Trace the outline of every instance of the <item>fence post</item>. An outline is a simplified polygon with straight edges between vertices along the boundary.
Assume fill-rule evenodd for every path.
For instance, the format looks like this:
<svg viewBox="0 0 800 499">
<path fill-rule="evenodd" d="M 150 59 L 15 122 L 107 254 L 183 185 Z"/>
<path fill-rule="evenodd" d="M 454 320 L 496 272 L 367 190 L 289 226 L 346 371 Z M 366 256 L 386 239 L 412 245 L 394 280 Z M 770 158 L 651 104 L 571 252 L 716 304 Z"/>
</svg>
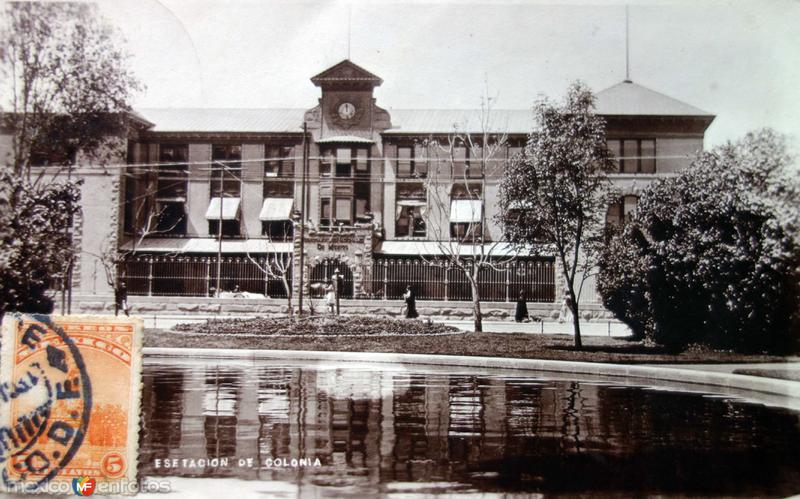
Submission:
<svg viewBox="0 0 800 499">
<path fill-rule="evenodd" d="M 446 302 L 448 301 L 449 281 L 448 277 L 449 273 L 449 264 L 444 265 L 444 301 Z"/>
<path fill-rule="evenodd" d="M 152 296 L 153 273 L 153 257 L 151 256 L 152 257 L 148 257 L 148 278 L 147 276 L 148 282 L 148 296 Z"/>
<path fill-rule="evenodd" d="M 510 271 L 509 267 L 512 265 L 508 263 L 504 265 L 505 270 L 506 284 L 505 282 L 506 292 L 506 303 L 510 302 Z"/>
<path fill-rule="evenodd" d="M 208 297 L 210 293 L 210 288 L 211 276 L 210 272 L 211 264 L 211 259 L 207 257 L 204 257 L 204 259 L 206 266 L 205 292 L 205 296 Z"/>
<path fill-rule="evenodd" d="M 387 294 L 388 282 L 388 265 L 389 261 L 387 260 L 383 260 L 382 262 L 384 267 L 383 272 L 383 298 L 384 300 L 388 300 Z"/>
</svg>

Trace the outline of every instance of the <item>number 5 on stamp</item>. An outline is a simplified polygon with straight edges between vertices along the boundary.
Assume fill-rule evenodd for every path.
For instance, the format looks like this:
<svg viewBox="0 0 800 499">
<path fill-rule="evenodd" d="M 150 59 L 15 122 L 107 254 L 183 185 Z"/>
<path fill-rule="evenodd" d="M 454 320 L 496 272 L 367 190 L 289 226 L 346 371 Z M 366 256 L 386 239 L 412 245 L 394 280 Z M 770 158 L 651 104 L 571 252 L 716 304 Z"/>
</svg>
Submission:
<svg viewBox="0 0 800 499">
<path fill-rule="evenodd" d="M 90 481 L 99 493 L 133 493 L 136 489 L 141 380 L 141 346 L 142 324 L 141 319 L 98 316 L 60 316 L 8 314 L 3 318 L 0 348 L 0 490 L 19 492 L 70 491 L 61 485 Z"/>
</svg>

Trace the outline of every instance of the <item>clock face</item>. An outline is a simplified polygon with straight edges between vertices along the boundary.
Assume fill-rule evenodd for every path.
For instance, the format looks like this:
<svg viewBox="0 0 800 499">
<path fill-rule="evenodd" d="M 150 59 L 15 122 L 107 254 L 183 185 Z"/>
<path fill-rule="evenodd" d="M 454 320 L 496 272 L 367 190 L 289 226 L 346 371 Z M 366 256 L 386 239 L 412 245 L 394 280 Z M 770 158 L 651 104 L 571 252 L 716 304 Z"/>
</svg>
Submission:
<svg viewBox="0 0 800 499">
<path fill-rule="evenodd" d="M 341 119 L 346 120 L 352 119 L 355 115 L 356 111 L 355 107 L 352 103 L 346 102 L 341 104 L 338 108 L 338 114 Z"/>
</svg>

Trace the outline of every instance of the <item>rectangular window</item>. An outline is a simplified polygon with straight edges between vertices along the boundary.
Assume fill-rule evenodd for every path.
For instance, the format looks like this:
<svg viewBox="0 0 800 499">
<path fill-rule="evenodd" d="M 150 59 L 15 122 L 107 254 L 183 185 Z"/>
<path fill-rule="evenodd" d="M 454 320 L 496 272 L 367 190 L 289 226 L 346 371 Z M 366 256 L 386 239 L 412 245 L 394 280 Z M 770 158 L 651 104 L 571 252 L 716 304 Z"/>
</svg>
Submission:
<svg viewBox="0 0 800 499">
<path fill-rule="evenodd" d="M 360 177 L 369 177 L 369 163 L 368 150 L 364 149 L 358 149 L 356 156 L 356 175 Z"/>
<path fill-rule="evenodd" d="M 650 139 L 648 140 L 641 140 L 640 145 L 640 156 L 641 154 L 640 171 L 643 173 L 655 173 L 655 158 L 656 154 L 655 145 L 655 140 Z"/>
<path fill-rule="evenodd" d="M 185 202 L 187 189 L 188 169 L 188 145 L 164 145 L 163 143 L 160 147 L 159 160 L 158 173 L 156 199 L 161 200 L 178 201 Z"/>
<path fill-rule="evenodd" d="M 239 220 L 222 220 L 222 238 L 232 238 L 241 236 L 240 228 L 240 224 Z M 208 220 L 209 228 L 209 235 L 216 237 L 219 233 L 220 228 L 219 224 L 219 220 Z"/>
<path fill-rule="evenodd" d="M 656 160 L 655 139 L 626 139 L 622 140 L 614 139 L 607 141 L 609 151 L 614 161 L 618 166 L 618 172 L 631 174 L 636 173 L 646 173 L 651 174 L 656 172 Z"/>
<path fill-rule="evenodd" d="M 621 147 L 621 141 L 614 139 L 607 141 L 607 146 L 610 155 L 614 163 L 617 167 L 617 172 L 622 172 L 621 163 L 620 159 L 621 153 L 620 149 Z"/>
<path fill-rule="evenodd" d="M 156 224 L 156 230 L 159 234 L 178 235 L 185 235 L 187 223 L 184 204 L 183 202 L 158 202 L 158 210 Z"/>
<path fill-rule="evenodd" d="M 212 152 L 211 197 L 240 197 L 241 189 L 241 169 L 242 149 L 241 145 L 212 145 Z"/>
<path fill-rule="evenodd" d="M 634 140 L 624 140 L 623 144 L 622 173 L 638 173 L 638 159 L 639 154 L 638 147 L 638 141 Z"/>
<path fill-rule="evenodd" d="M 322 152 L 322 159 L 320 163 L 320 176 L 326 178 L 331 176 L 333 161 L 334 163 L 334 156 L 330 151 Z"/>
<path fill-rule="evenodd" d="M 337 222 L 343 222 L 348 224 L 351 222 L 352 210 L 352 199 L 348 198 L 337 198 L 335 205 L 335 217 Z"/>
<path fill-rule="evenodd" d="M 413 148 L 409 146 L 398 146 L 397 151 L 397 176 L 400 178 L 407 178 L 412 176 L 414 172 Z"/>
<path fill-rule="evenodd" d="M 397 204 L 397 216 L 395 230 L 396 237 L 406 237 L 410 236 L 417 237 L 426 237 L 426 225 L 423 217 L 426 203 L 422 200 L 400 200 Z"/>
<path fill-rule="evenodd" d="M 294 146 L 273 146 L 267 145 L 265 148 L 265 157 L 267 158 L 265 162 L 265 177 L 292 178 L 294 175 L 294 161 L 293 157 L 294 151 Z"/>
<path fill-rule="evenodd" d="M 466 175 L 467 163 L 467 155 L 468 155 L 466 146 L 454 146 L 452 154 L 452 174 L 455 179 L 462 178 Z"/>
<path fill-rule="evenodd" d="M 326 227 L 331 225 L 331 221 L 332 216 L 331 209 L 331 198 L 322 198 L 320 208 L 320 225 Z"/>
<path fill-rule="evenodd" d="M 451 234 L 451 238 L 456 240 L 465 241 L 476 239 L 476 240 L 480 238 L 482 228 L 482 224 L 478 223 L 451 223 L 450 226 Z"/>
<path fill-rule="evenodd" d="M 352 168 L 351 163 L 341 163 L 337 162 L 336 167 L 336 178 L 350 178 L 352 175 Z"/>
<path fill-rule="evenodd" d="M 293 222 L 287 220 L 283 221 L 262 221 L 262 235 L 267 236 L 272 241 L 291 241 L 293 238 Z"/>
<path fill-rule="evenodd" d="M 367 181 L 356 181 L 354 184 L 354 190 L 356 213 L 356 217 L 359 218 L 364 217 L 370 210 L 370 183 Z"/>
<path fill-rule="evenodd" d="M 472 149 L 467 148 L 468 159 L 467 166 L 467 176 L 471 178 L 480 178 L 484 170 L 484 166 L 489 166 L 483 164 L 482 149 L 480 145 L 473 145 Z"/>
<path fill-rule="evenodd" d="M 452 186 L 451 199 L 481 199 L 482 191 L 481 184 L 475 183 L 471 183 L 466 185 L 462 183 L 454 183 Z"/>
</svg>

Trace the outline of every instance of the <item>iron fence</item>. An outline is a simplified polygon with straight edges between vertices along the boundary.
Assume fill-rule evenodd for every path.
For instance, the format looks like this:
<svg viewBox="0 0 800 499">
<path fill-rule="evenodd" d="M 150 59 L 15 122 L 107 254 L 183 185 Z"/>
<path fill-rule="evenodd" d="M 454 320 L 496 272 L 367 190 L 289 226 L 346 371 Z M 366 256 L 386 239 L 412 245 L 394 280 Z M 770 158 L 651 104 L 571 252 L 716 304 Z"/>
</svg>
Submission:
<svg viewBox="0 0 800 499">
<path fill-rule="evenodd" d="M 128 294 L 154 296 L 215 296 L 217 284 L 217 257 L 139 255 L 129 259 L 121 264 L 118 270 L 121 280 L 125 282 Z M 264 295 L 270 297 L 283 298 L 287 296 L 282 280 L 275 271 L 271 274 L 264 271 L 275 259 L 275 255 L 250 258 L 244 256 L 222 257 L 219 264 L 220 272 L 219 288 L 223 292 L 245 292 Z M 291 287 L 291 268 L 286 274 Z M 289 255 L 277 255 L 285 262 Z"/>
<path fill-rule="evenodd" d="M 471 287 L 464 272 L 445 261 L 405 258 L 391 259 L 376 259 L 372 271 L 371 290 L 366 291 L 375 296 L 390 299 L 398 299 L 402 297 L 407 285 L 411 285 L 418 299 L 427 300 L 463 301 L 471 299 Z M 481 300 L 493 302 L 515 301 L 524 289 L 527 301 L 544 302 L 553 302 L 555 298 L 555 268 L 553 259 L 526 259 L 501 263 L 482 269 L 478 281 L 478 289 Z"/>
<path fill-rule="evenodd" d="M 378 258 L 372 264 L 351 266 L 336 260 L 327 260 L 309 263 L 307 267 L 308 291 L 313 298 L 323 296 L 325 283 L 332 281 L 337 270 L 341 278 L 340 297 L 347 299 L 400 299 L 410 284 L 419 300 L 471 301 L 471 287 L 465 273 L 445 260 L 425 260 L 418 258 Z M 213 257 L 138 255 L 121 264 L 119 271 L 130 295 L 167 296 L 214 296 L 217 279 L 217 258 Z M 514 302 L 523 290 L 529 302 L 555 302 L 555 265 L 553 259 L 541 258 L 537 259 L 522 259 L 498 264 L 481 270 L 478 287 L 481 300 L 489 302 Z M 237 291 L 261 294 L 269 297 L 286 298 L 286 292 L 280 277 L 266 274 L 263 270 L 275 255 L 250 258 L 245 256 L 223 257 L 220 264 L 221 272 L 220 287 L 223 292 Z M 291 287 L 291 270 L 287 276 Z M 287 254 L 277 258 L 290 258 Z"/>
</svg>

